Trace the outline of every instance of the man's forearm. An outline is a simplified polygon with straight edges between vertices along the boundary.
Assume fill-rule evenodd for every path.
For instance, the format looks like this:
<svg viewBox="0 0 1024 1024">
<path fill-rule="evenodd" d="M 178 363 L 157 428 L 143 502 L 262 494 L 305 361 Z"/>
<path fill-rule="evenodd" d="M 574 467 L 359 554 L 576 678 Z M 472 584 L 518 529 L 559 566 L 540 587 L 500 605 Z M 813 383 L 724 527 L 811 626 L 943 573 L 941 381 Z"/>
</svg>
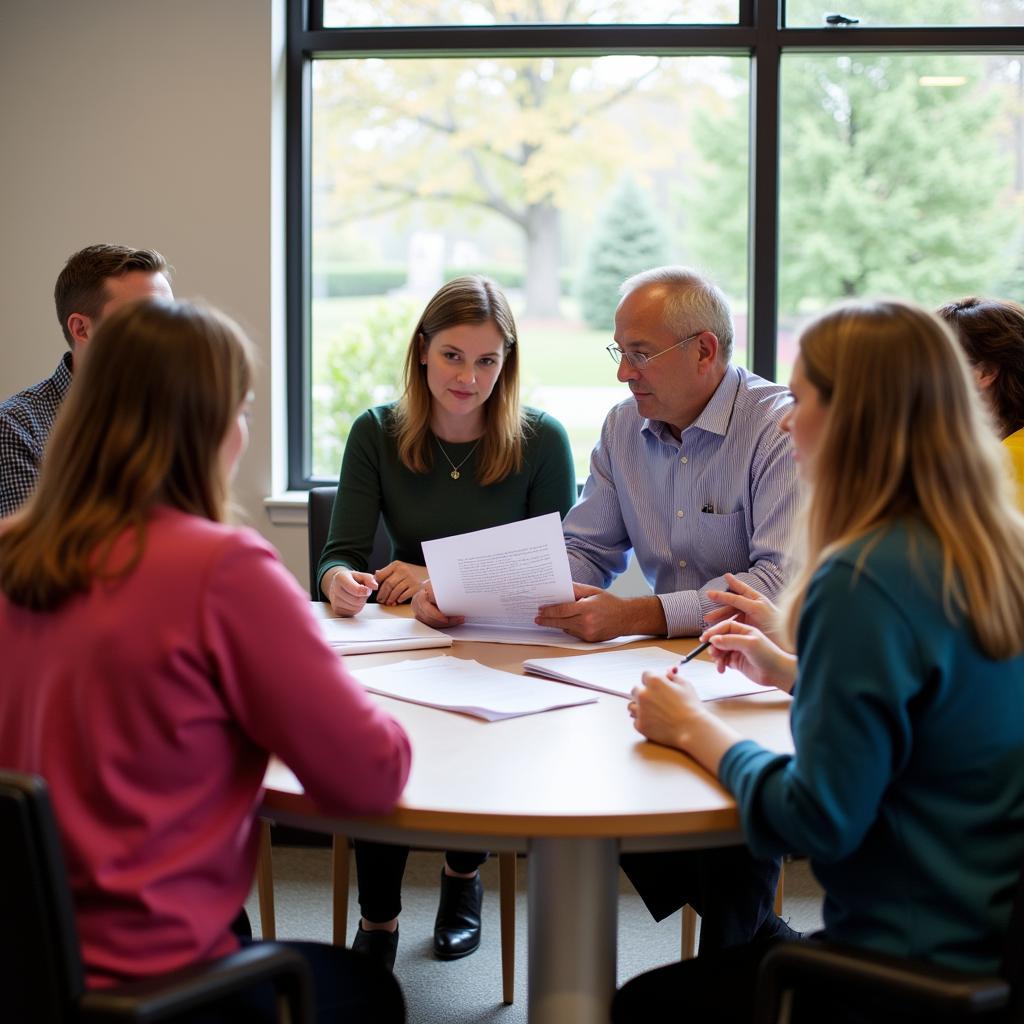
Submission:
<svg viewBox="0 0 1024 1024">
<path fill-rule="evenodd" d="M 658 636 L 666 636 L 668 631 L 667 623 L 661 601 L 656 596 L 623 599 L 623 623 L 619 635 L 636 634 L 646 634 Z"/>
</svg>

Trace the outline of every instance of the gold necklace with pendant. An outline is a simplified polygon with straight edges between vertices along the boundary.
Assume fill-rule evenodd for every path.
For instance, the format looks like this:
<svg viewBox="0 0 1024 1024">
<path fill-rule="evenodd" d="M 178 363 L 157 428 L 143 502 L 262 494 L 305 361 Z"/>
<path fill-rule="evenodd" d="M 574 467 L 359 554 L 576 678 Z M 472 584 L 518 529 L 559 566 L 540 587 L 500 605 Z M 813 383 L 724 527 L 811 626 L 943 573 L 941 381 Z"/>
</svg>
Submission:
<svg viewBox="0 0 1024 1024">
<path fill-rule="evenodd" d="M 435 435 L 438 447 L 451 467 L 450 478 L 457 481 L 461 476 L 460 469 L 473 454 L 480 443 L 480 438 L 466 456 L 456 465 L 451 459 Z"/>
</svg>

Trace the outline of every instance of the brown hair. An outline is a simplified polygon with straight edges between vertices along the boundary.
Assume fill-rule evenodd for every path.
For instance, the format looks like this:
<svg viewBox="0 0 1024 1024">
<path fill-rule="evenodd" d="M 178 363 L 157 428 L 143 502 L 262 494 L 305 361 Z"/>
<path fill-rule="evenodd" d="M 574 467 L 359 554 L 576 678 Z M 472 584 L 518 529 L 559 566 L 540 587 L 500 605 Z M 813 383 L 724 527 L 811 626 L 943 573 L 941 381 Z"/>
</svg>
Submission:
<svg viewBox="0 0 1024 1024">
<path fill-rule="evenodd" d="M 1024 427 L 1024 305 L 1009 300 L 985 299 L 971 296 L 942 306 L 937 312 L 954 330 L 970 363 L 984 372 L 997 374 L 983 394 L 997 421 L 1000 436 L 1004 438 Z"/>
<path fill-rule="evenodd" d="M 912 517 L 925 524 L 936 536 L 943 555 L 943 601 L 951 621 L 964 614 L 983 649 L 991 658 L 1005 658 L 1024 651 L 1024 520 L 1016 506 L 1014 486 L 1003 461 L 1002 446 L 987 426 L 987 417 L 963 354 L 945 323 L 924 309 L 897 300 L 845 304 L 824 314 L 805 329 L 799 343 L 801 367 L 828 410 L 814 461 L 814 475 L 803 514 L 805 523 L 793 533 L 805 543 L 802 562 L 784 600 L 783 625 L 790 643 L 810 580 L 819 566 L 840 549 L 899 518 Z"/>
<path fill-rule="evenodd" d="M 394 416 L 398 453 L 403 464 L 413 472 L 426 473 L 432 468 L 434 459 L 431 443 L 430 420 L 432 398 L 427 381 L 426 367 L 421 364 L 420 340 L 429 345 L 436 334 L 448 328 L 466 324 L 494 323 L 504 341 L 504 361 L 492 392 L 484 405 L 485 429 L 477 462 L 477 480 L 482 486 L 497 482 L 522 468 L 524 423 L 519 401 L 518 345 L 515 323 L 506 298 L 494 282 L 485 277 L 473 275 L 456 278 L 444 285 L 429 301 L 413 332 L 405 359 L 405 390 L 395 409 Z"/>
<path fill-rule="evenodd" d="M 83 248 L 69 257 L 55 284 L 54 295 L 57 316 L 69 347 L 74 343 L 68 328 L 68 319 L 74 312 L 96 319 L 108 298 L 105 286 L 106 279 L 119 277 L 133 271 L 170 275 L 171 270 L 161 253 L 148 249 L 135 249 L 119 245 L 97 244 Z"/>
<path fill-rule="evenodd" d="M 253 361 L 250 342 L 236 324 L 218 311 L 183 302 L 148 300 L 129 304 L 105 319 L 90 343 L 90 352 L 56 421 L 34 495 L 0 530 L 0 588 L 14 604 L 37 610 L 51 610 L 76 593 L 87 591 L 95 580 L 115 578 L 131 570 L 143 553 L 147 517 L 159 503 L 214 520 L 223 519 L 227 485 L 220 462 L 220 447 L 252 383 Z M 112 565 L 111 548 L 126 531 L 134 531 L 132 555 Z"/>
</svg>

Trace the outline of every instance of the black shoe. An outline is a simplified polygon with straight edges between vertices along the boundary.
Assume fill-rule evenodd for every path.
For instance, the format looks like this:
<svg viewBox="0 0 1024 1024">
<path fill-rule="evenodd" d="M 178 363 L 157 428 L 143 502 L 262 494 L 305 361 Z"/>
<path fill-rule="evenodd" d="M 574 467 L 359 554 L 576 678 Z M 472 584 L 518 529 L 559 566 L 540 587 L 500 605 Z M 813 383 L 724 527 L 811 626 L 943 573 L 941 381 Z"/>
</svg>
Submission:
<svg viewBox="0 0 1024 1024">
<path fill-rule="evenodd" d="M 393 971 L 396 956 L 399 937 L 398 928 L 393 932 L 382 930 L 364 930 L 360 922 L 351 947 L 353 951 L 366 955 L 386 967 L 389 971 Z"/>
<path fill-rule="evenodd" d="M 788 941 L 797 941 L 804 938 L 804 934 L 793 929 L 783 920 L 772 911 L 762 924 L 756 933 L 753 941 L 773 940 Z"/>
<path fill-rule="evenodd" d="M 433 944 L 435 956 L 445 960 L 457 959 L 473 953 L 479 947 L 481 935 L 481 910 L 483 890 L 482 882 L 478 872 L 472 879 L 447 876 L 442 867 L 440 901 L 435 924 Z"/>
</svg>

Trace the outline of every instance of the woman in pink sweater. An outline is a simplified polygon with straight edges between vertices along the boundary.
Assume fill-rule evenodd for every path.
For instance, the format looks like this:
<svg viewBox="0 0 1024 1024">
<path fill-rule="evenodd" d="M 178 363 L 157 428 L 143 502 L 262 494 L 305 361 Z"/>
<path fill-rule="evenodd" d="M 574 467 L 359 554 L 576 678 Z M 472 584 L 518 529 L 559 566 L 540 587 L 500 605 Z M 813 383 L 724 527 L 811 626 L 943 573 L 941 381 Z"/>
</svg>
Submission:
<svg viewBox="0 0 1024 1024">
<path fill-rule="evenodd" d="M 229 480 L 246 445 L 253 357 L 241 329 L 221 314 L 189 304 L 147 301 L 108 317 L 97 333 L 50 439 L 37 491 L 23 510 L 0 525 L 0 766 L 41 774 L 49 784 L 66 857 L 88 983 L 94 987 L 154 975 L 228 953 L 238 946 L 230 927 L 249 891 L 257 854 L 257 815 L 268 754 L 277 754 L 290 765 L 313 800 L 328 814 L 377 814 L 393 808 L 408 777 L 411 747 L 401 727 L 373 703 L 322 641 L 302 591 L 257 533 L 223 524 Z M 374 1020 L 402 1018 L 401 996 L 391 979 L 362 969 L 361 957 L 333 947 L 299 944 L 313 964 L 321 1020 L 350 1019 L 371 1001 Z"/>
</svg>

